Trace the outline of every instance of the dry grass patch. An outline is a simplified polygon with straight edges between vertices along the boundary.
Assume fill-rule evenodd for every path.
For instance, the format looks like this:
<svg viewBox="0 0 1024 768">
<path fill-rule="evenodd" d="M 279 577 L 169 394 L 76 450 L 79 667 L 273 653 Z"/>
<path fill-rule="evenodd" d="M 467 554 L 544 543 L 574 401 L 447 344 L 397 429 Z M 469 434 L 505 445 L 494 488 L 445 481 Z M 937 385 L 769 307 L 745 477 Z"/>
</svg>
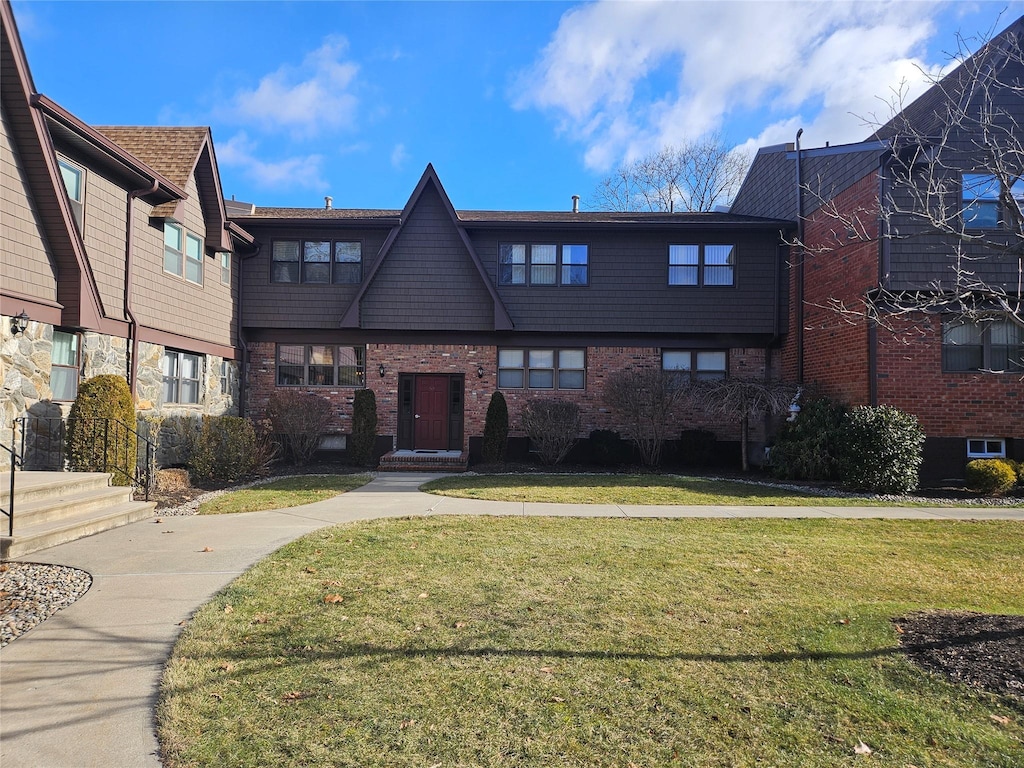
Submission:
<svg viewBox="0 0 1024 768">
<path fill-rule="evenodd" d="M 228 492 L 201 504 L 197 514 L 224 514 L 288 508 L 328 499 L 366 484 L 372 477 L 367 474 L 348 474 L 344 475 L 304 475 L 275 480 L 246 489 Z"/>
</svg>

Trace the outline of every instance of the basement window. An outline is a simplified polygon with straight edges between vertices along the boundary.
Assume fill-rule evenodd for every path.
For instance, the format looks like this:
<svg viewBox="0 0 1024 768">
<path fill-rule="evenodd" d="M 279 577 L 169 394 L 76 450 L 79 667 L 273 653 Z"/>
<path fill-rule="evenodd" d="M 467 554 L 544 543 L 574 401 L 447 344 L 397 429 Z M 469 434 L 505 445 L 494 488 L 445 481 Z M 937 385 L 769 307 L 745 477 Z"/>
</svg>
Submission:
<svg viewBox="0 0 1024 768">
<path fill-rule="evenodd" d="M 1006 444 L 1005 439 L 979 438 L 967 439 L 967 457 L 971 459 L 1002 458 L 1006 458 Z"/>
</svg>

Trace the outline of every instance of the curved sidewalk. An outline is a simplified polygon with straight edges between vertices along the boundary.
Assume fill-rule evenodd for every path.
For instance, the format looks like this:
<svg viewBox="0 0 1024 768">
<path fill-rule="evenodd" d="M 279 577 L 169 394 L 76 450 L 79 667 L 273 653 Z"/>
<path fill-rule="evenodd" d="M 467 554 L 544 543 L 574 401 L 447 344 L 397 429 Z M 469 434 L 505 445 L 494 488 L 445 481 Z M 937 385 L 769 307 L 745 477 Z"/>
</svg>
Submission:
<svg viewBox="0 0 1024 768">
<path fill-rule="evenodd" d="M 443 514 L 537 515 L 599 517 L 782 517 L 1024 520 L 1024 509 L 825 507 L 694 507 L 542 504 L 480 501 L 433 496 L 416 490 L 433 474 L 382 474 L 364 487 L 327 501 L 290 509 L 221 516 L 165 517 L 159 525 L 150 519 L 26 556 L 25 561 L 66 564 L 92 573 L 94 583 L 87 594 L 0 651 L 0 765 L 23 768 L 160 767 L 153 716 L 163 667 L 184 622 L 213 595 L 264 556 L 301 535 L 334 523 L 389 517 Z"/>
</svg>

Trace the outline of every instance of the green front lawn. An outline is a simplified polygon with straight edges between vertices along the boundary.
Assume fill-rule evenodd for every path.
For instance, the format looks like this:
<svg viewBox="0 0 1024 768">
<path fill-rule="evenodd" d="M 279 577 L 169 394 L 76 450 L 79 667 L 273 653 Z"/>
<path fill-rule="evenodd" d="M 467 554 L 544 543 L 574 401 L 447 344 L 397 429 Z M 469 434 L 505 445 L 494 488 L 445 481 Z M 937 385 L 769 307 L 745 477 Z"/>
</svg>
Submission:
<svg viewBox="0 0 1024 768">
<path fill-rule="evenodd" d="M 917 610 L 945 608 L 1023 614 L 1024 528 L 1016 522 L 933 522 L 872 520 L 676 520 L 435 517 L 343 525 L 309 535 L 267 558 L 204 608 L 186 628 L 167 667 L 157 716 L 166 767 L 197 766 L 576 766 L 825 767 L 862 765 L 1018 767 L 1024 754 L 1024 705 L 948 683 L 913 666 L 898 652 L 893 618 Z M 861 741 L 874 751 L 868 758 L 853 752 Z"/>
<path fill-rule="evenodd" d="M 275 480 L 249 488 L 223 494 L 201 504 L 197 514 L 223 514 L 288 508 L 331 498 L 364 485 L 372 478 L 366 473 L 341 475 L 304 475 Z"/>
</svg>

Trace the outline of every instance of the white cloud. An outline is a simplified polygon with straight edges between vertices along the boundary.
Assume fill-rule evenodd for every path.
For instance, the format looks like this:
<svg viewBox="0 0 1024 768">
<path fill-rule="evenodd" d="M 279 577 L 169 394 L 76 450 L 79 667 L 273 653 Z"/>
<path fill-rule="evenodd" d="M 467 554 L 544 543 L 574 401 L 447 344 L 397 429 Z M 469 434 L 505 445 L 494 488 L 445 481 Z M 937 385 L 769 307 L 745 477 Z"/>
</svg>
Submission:
<svg viewBox="0 0 1024 768">
<path fill-rule="evenodd" d="M 520 75 L 512 98 L 517 109 L 536 108 L 553 115 L 560 131 L 570 133 L 583 144 L 586 166 L 601 171 L 663 145 L 695 137 L 741 120 L 762 133 L 752 141 L 791 141 L 797 127 L 804 126 L 807 146 L 863 140 L 871 133 L 863 118 L 889 116 L 885 101 L 904 80 L 912 97 L 923 91 L 927 80 L 921 71 L 938 71 L 919 59 L 932 33 L 938 2 L 674 2 L 652 3 L 599 2 L 574 8 L 563 15 L 557 30 L 532 67 Z"/>
<path fill-rule="evenodd" d="M 240 132 L 231 137 L 227 142 L 218 145 L 216 149 L 219 165 L 239 167 L 244 175 L 260 187 L 277 190 L 296 188 L 303 188 L 321 191 L 327 189 L 328 184 L 322 177 L 324 157 L 318 154 L 287 158 L 272 163 L 261 159 L 257 156 L 258 143 L 250 140 L 245 132 Z"/>
<path fill-rule="evenodd" d="M 240 122 L 255 123 L 268 130 L 286 130 L 299 139 L 312 137 L 328 129 L 349 128 L 354 125 L 358 100 L 353 91 L 360 66 L 343 58 L 349 46 L 347 40 L 340 36 L 329 36 L 320 47 L 305 56 L 301 65 L 283 65 L 275 71 L 262 77 L 256 88 L 239 90 L 230 102 L 231 115 Z"/>
<path fill-rule="evenodd" d="M 393 149 L 390 156 L 390 161 L 393 168 L 400 169 L 409 158 L 410 156 L 403 143 L 398 143 Z"/>
</svg>

